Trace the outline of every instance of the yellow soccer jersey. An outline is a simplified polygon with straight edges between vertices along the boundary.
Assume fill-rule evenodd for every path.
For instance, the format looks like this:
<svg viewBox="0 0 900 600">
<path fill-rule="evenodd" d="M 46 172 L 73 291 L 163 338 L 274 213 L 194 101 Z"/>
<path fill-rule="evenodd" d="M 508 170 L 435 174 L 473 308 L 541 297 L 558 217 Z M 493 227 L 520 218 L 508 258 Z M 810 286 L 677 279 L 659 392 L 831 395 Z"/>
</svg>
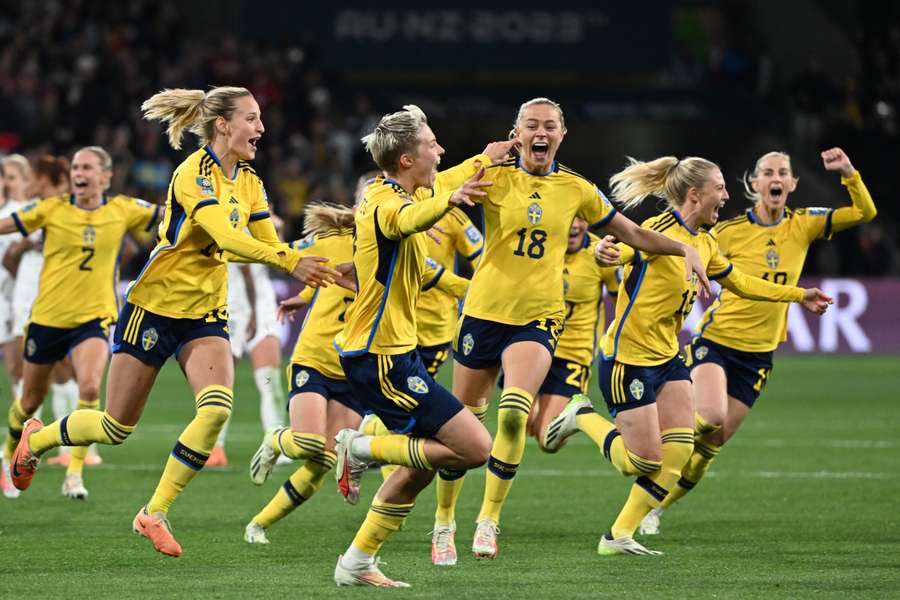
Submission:
<svg viewBox="0 0 900 600">
<path fill-rule="evenodd" d="M 44 229 L 44 263 L 40 275 L 38 295 L 32 307 L 30 321 L 42 325 L 61 328 L 72 328 L 98 318 L 115 320 L 118 312 L 117 291 L 118 260 L 123 238 L 127 232 L 150 228 L 155 224 L 161 207 L 127 196 L 104 197 L 99 208 L 90 210 L 77 207 L 73 196 L 61 195 L 34 202 L 13 213 L 12 217 L 21 233 L 25 236 L 39 229 Z"/>
<path fill-rule="evenodd" d="M 612 296 L 617 293 L 619 283 L 617 277 L 618 267 L 603 267 L 594 259 L 593 248 L 600 238 L 587 233 L 582 250 L 565 256 L 564 280 L 566 313 L 564 330 L 558 342 L 553 356 L 583 365 L 590 365 L 596 355 L 599 336 L 605 323 L 603 299 L 603 286 Z"/>
<path fill-rule="evenodd" d="M 333 340 L 343 327 L 345 320 L 345 313 L 355 297 L 354 293 L 337 285 L 331 285 L 325 288 L 304 288 L 303 293 L 311 295 L 309 306 L 291 357 L 291 363 L 305 365 L 320 371 L 323 375 L 336 379 L 345 378 Z M 305 249 L 313 253 L 328 257 L 335 265 L 353 261 L 353 229 L 334 229 L 317 235 L 304 245 Z"/>
<path fill-rule="evenodd" d="M 623 283 L 619 290 L 615 315 L 602 340 L 601 347 L 604 356 L 629 365 L 644 366 L 660 365 L 678 354 L 678 333 L 686 316 L 690 313 L 698 291 L 696 279 L 686 280 L 684 257 L 643 254 L 621 245 L 624 260 L 634 257 L 631 263 L 625 266 Z M 687 227 L 677 210 L 670 210 L 644 221 L 642 226 L 658 232 L 677 241 L 690 245 L 698 251 L 710 280 L 718 280 L 725 287 L 759 299 L 769 299 L 773 301 L 798 301 L 802 299 L 802 289 L 792 286 L 783 286 L 744 276 L 720 253 L 716 237 L 705 231 L 695 231 Z"/>
<path fill-rule="evenodd" d="M 487 189 L 488 196 L 483 200 L 485 248 L 480 262 L 474 274 L 463 312 L 472 317 L 513 325 L 521 325 L 540 318 L 562 319 L 565 314 L 563 294 L 563 266 L 570 226 L 575 216 L 581 216 L 593 226 L 601 226 L 611 219 L 616 211 L 595 185 L 564 166 L 554 163 L 549 173 L 542 175 L 529 173 L 515 158 L 487 169 L 485 180 L 493 181 L 493 187 Z"/>
<path fill-rule="evenodd" d="M 175 171 L 168 192 L 165 217 L 159 228 L 159 241 L 139 275 L 129 288 L 127 300 L 151 312 L 173 318 L 198 318 L 227 305 L 227 261 L 229 257 L 212 237 L 228 244 L 226 249 L 241 257 L 287 270 L 291 269 L 299 257 L 293 250 L 279 256 L 280 244 L 269 216 L 266 193 L 259 177 L 248 163 L 239 160 L 234 172 L 226 175 L 211 148 L 206 146 L 191 154 Z M 248 226 L 253 238 L 242 232 Z"/>
<path fill-rule="evenodd" d="M 393 356 L 410 351 L 417 346 L 416 306 L 422 289 L 436 284 L 445 270 L 427 259 L 426 233 L 417 233 L 427 230 L 450 210 L 449 199 L 452 192 L 476 170 L 474 160 L 490 161 L 485 157 L 476 157 L 438 175 L 434 190 L 418 190 L 414 200 L 396 181 L 379 176 L 369 184 L 355 215 L 356 235 L 354 246 L 354 257 L 358 286 L 357 298 L 346 313 L 346 325 L 334 340 L 342 356 L 351 356 L 368 352 Z"/>
<path fill-rule="evenodd" d="M 453 271 L 457 253 L 472 262 L 481 254 L 483 242 L 481 234 L 464 212 L 455 207 L 436 224 L 444 233 L 440 234 L 441 244 L 428 237 L 426 239 L 427 255 L 447 270 Z M 454 335 L 458 314 L 457 298 L 437 288 L 432 288 L 422 292 L 416 308 L 418 346 L 434 346 L 450 342 Z"/>
</svg>

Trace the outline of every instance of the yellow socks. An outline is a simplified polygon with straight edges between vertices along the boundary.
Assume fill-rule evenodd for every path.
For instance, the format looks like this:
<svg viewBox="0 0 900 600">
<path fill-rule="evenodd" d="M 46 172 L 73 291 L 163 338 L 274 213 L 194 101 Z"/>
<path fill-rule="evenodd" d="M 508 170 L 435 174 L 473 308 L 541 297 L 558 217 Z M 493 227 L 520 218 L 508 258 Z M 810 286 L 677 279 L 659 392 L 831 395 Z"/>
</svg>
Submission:
<svg viewBox="0 0 900 600">
<path fill-rule="evenodd" d="M 275 432 L 272 439 L 272 446 L 279 449 L 281 453 L 295 460 L 303 458 L 308 458 L 314 455 L 321 454 L 325 449 L 325 436 L 307 433 L 295 432 L 286 427 Z"/>
<path fill-rule="evenodd" d="M 589 436 L 602 451 L 605 458 L 622 474 L 626 476 L 632 476 L 653 473 L 660 468 L 661 462 L 643 458 L 627 449 L 621 436 L 614 424 L 606 420 L 590 407 L 585 407 L 575 416 L 579 428 Z"/>
<path fill-rule="evenodd" d="M 498 424 L 487 468 L 484 498 L 478 520 L 487 519 L 499 523 L 500 512 L 510 489 L 523 454 L 527 432 L 526 425 L 534 398 L 526 391 L 519 388 L 509 387 L 503 390 L 498 407 Z"/>
<path fill-rule="evenodd" d="M 20 398 L 17 398 L 11 405 L 8 412 L 8 434 L 5 440 L 3 455 L 5 459 L 10 460 L 15 449 L 18 444 L 25 423 L 33 414 L 29 414 L 23 409 Z"/>
<path fill-rule="evenodd" d="M 381 501 L 376 496 L 364 521 L 353 541 L 352 546 L 368 555 L 375 556 L 388 537 L 398 529 L 414 507 L 414 503 L 404 504 L 394 504 Z"/>
<path fill-rule="evenodd" d="M 437 525 L 450 525 L 455 519 L 455 507 L 463 486 L 465 477 L 465 471 L 446 469 L 439 469 L 436 487 L 437 503 L 435 521 Z M 479 406 L 466 406 L 466 408 L 476 416 L 482 424 L 485 420 L 490 405 L 486 404 Z"/>
<path fill-rule="evenodd" d="M 285 517 L 315 494 L 321 487 L 328 471 L 333 468 L 336 461 L 335 453 L 326 450 L 323 454 L 325 464 L 312 460 L 308 460 L 292 474 L 266 506 L 257 515 L 253 517 L 252 521 L 266 528 Z"/>
<path fill-rule="evenodd" d="M 408 467 L 421 470 L 428 470 L 432 468 L 425 454 L 425 438 L 415 438 L 404 435 L 390 434 L 375 437 L 371 439 L 371 455 L 375 461 Z"/>
<path fill-rule="evenodd" d="M 651 509 L 659 507 L 678 479 L 693 450 L 693 430 L 689 428 L 671 428 L 662 432 L 662 467 L 651 475 L 642 475 L 635 481 L 625 505 L 611 528 L 611 534 L 614 539 L 622 537 L 631 537 L 643 518 Z"/>
<path fill-rule="evenodd" d="M 160 481 L 147 507 L 148 513 L 153 514 L 159 512 L 166 513 L 174 500 L 203 467 L 213 448 L 219 432 L 229 417 L 233 401 L 232 391 L 227 387 L 219 385 L 211 385 L 200 391 L 196 398 L 197 411 L 195 417 L 179 437 L 168 460 Z"/>
<path fill-rule="evenodd" d="M 709 467 L 720 451 L 722 447 L 709 440 L 713 435 L 719 431 L 722 427 L 706 422 L 699 414 L 695 414 L 695 433 L 693 453 L 681 472 L 681 476 L 661 505 L 663 509 L 667 508 L 680 499 L 697 485 L 706 473 Z"/>
<path fill-rule="evenodd" d="M 77 475 L 81 476 L 83 471 L 84 461 L 88 451 L 89 445 L 73 447 L 70 453 L 70 462 L 66 471 L 66 475 Z M 100 404 L 99 399 L 87 400 L 79 399 L 77 407 L 78 410 L 90 410 L 98 412 Z"/>
</svg>

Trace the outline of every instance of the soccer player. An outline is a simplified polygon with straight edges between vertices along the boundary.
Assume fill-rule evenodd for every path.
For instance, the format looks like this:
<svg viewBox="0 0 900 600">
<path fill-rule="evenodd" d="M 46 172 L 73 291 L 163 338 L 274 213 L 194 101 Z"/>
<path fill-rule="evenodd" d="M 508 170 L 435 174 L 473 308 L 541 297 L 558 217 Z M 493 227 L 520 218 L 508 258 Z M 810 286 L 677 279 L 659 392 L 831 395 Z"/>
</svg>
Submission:
<svg viewBox="0 0 900 600">
<path fill-rule="evenodd" d="M 169 188 L 164 219 L 159 228 L 159 242 L 136 280 L 131 284 L 115 332 L 105 411 L 82 409 L 44 428 L 38 419 L 27 421 L 13 460 L 13 482 L 20 490 L 28 489 L 43 452 L 60 445 L 85 446 L 91 443 L 122 444 L 135 428 L 160 368 L 174 353 L 195 395 L 196 415 L 178 439 L 153 496 L 134 518 L 133 529 L 150 540 L 157 551 L 176 557 L 183 553 L 166 520 L 170 505 L 204 465 L 220 429 L 232 410 L 233 364 L 227 330 L 227 260 L 259 261 L 282 269 L 309 285 L 322 285 L 341 274 L 323 265 L 325 258 L 304 257 L 280 243 L 269 218 L 262 182 L 247 162 L 256 156 L 257 144 L 264 131 L 259 106 L 248 90 L 238 87 L 216 87 L 207 91 L 178 89 L 159 92 L 141 105 L 145 118 L 167 122 L 170 146 L 179 150 L 185 129 L 199 135 L 202 146 L 176 168 Z M 253 237 L 242 233 L 248 224 Z"/>
<path fill-rule="evenodd" d="M 527 421 L 534 398 L 547 375 L 565 314 L 563 291 L 563 269 L 570 225 L 577 215 L 597 227 L 602 226 L 630 244 L 652 253 L 685 256 L 686 276 L 695 271 L 706 285 L 705 275 L 695 249 L 649 230 L 643 229 L 616 211 L 594 184 L 554 160 L 566 132 L 562 110 L 557 103 L 540 97 L 521 104 L 511 135 L 522 155 L 489 167 L 484 178 L 494 184 L 482 202 L 485 220 L 485 248 L 469 289 L 454 344 L 454 394 L 482 419 L 487 409 L 486 403 L 502 364 L 505 383 L 498 409 L 498 426 L 488 465 L 483 503 L 478 518 L 472 549 L 476 557 L 495 558 L 501 510 L 524 452 Z M 464 473 L 444 471 L 438 481 L 438 514 L 452 515 Z"/>
<path fill-rule="evenodd" d="M 304 460 L 303 464 L 291 475 L 268 504 L 246 525 L 244 539 L 250 544 L 268 544 L 266 529 L 292 512 L 319 490 L 328 471 L 335 466 L 334 437 L 341 429 L 358 427 L 365 411 L 352 393 L 341 366 L 338 353 L 333 344 L 334 336 L 344 327 L 345 313 L 355 297 L 353 292 L 334 285 L 324 289 L 305 288 L 299 296 L 282 301 L 279 311 L 279 317 L 289 316 L 303 305 L 309 304 L 300 334 L 297 339 L 288 371 L 290 390 L 290 427 L 274 427 L 268 430 L 259 449 L 251 460 L 250 473 L 252 481 L 259 486 L 266 481 L 279 455 Z M 353 210 L 346 208 L 327 205 L 310 205 L 305 212 L 305 229 L 310 235 L 301 243 L 305 249 L 323 254 L 339 264 L 353 261 Z M 348 496 L 352 504 L 358 500 L 358 488 Z"/>
<path fill-rule="evenodd" d="M 132 230 L 151 228 L 158 220 L 161 207 L 125 196 L 106 197 L 105 191 L 112 175 L 112 159 L 101 147 L 92 146 L 76 151 L 71 164 L 72 194 L 60 195 L 33 202 L 0 221 L 0 232 L 20 231 L 26 237 L 38 230 L 44 231 L 44 260 L 39 289 L 25 333 L 22 392 L 8 412 L 9 432 L 4 452 L 11 454 L 23 432 L 24 423 L 40 408 L 47 393 L 55 363 L 70 355 L 79 388 L 79 409 L 96 411 L 100 406 L 99 391 L 109 352 L 109 327 L 115 321 L 117 310 L 117 258 L 125 235 Z M 62 490 L 63 495 L 76 499 L 85 499 L 88 495 L 82 476 L 87 446 L 72 451 Z M 14 460 L 10 478 L 16 484 L 17 468 Z"/>
<path fill-rule="evenodd" d="M 641 525 L 641 534 L 659 533 L 659 519 L 663 511 L 696 486 L 724 445 L 736 432 L 759 396 L 772 370 L 774 349 L 787 337 L 787 306 L 740 298 L 726 288 L 705 312 L 689 348 L 695 407 L 694 450 L 676 485 L 659 507 L 647 515 Z M 838 209 L 811 208 L 791 209 L 786 206 L 789 194 L 796 190 L 798 180 L 794 177 L 789 156 L 781 152 L 769 152 L 758 159 L 752 174 L 744 178 L 745 194 L 754 204 L 744 215 L 720 223 L 714 229 L 723 253 L 739 269 L 777 284 L 797 285 L 809 246 L 815 239 L 830 239 L 833 233 L 874 219 L 876 207 L 858 172 L 840 147 L 821 152 L 825 170 L 840 173 L 842 185 L 848 190 L 852 204 Z"/>
<path fill-rule="evenodd" d="M 680 262 L 670 257 L 641 252 L 622 244 L 614 245 L 609 235 L 595 249 L 603 261 L 625 263 L 624 279 L 616 304 L 616 313 L 601 342 L 600 387 L 615 424 L 595 413 L 587 397 L 574 398 L 547 430 L 556 430 L 555 445 L 579 430 L 586 432 L 616 469 L 626 476 L 638 476 L 624 507 L 610 529 L 600 538 L 598 554 L 660 554 L 635 542 L 632 535 L 649 510 L 660 505 L 677 480 L 693 449 L 693 413 L 690 375 L 678 353 L 677 335 L 699 292 L 696 281 L 683 279 Z M 614 196 L 626 209 L 637 206 L 650 194 L 665 199 L 670 209 L 643 222 L 643 226 L 697 249 L 711 278 L 739 296 L 774 302 L 799 302 L 813 313 L 822 314 L 831 300 L 819 290 L 779 285 L 740 273 L 719 251 L 715 237 L 700 227 L 715 223 L 728 195 L 719 166 L 702 158 L 663 157 L 647 163 L 630 159 L 630 165 L 610 178 Z"/>
<path fill-rule="evenodd" d="M 397 530 L 412 508 L 417 494 L 431 482 L 435 468 L 466 469 L 485 463 L 491 438 L 481 423 L 429 375 L 417 351 L 416 306 L 421 289 L 441 275 L 427 276 L 425 232 L 455 206 L 485 197 L 484 167 L 494 162 L 489 152 L 437 175 L 436 169 L 443 151 L 420 108 L 409 104 L 404 110 L 385 116 L 362 142 L 384 174 L 370 183 L 356 212 L 355 263 L 359 292 L 347 311 L 345 327 L 335 339 L 343 369 L 354 393 L 395 435 L 367 436 L 349 428 L 338 433 L 336 474 L 340 488 L 346 488 L 353 472 L 374 461 L 400 465 L 379 488 L 367 516 L 349 548 L 338 559 L 334 575 L 337 585 L 366 585 L 382 587 L 409 587 L 382 574 L 374 558 L 388 537 Z M 504 143 L 499 155 L 505 154 L 510 144 Z"/>
</svg>

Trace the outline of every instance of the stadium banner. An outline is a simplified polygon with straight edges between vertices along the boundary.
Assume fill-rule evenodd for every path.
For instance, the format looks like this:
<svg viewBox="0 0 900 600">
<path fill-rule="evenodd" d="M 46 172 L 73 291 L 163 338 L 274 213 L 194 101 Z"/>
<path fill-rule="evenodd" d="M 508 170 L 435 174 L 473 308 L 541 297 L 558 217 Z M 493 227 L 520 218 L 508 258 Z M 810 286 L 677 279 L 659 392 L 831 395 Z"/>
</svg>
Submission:
<svg viewBox="0 0 900 600">
<path fill-rule="evenodd" d="M 664 1 L 652 5 L 596 0 L 588 4 L 564 0 L 550 5 L 545 2 L 521 2 L 505 6 L 493 6 L 480 2 L 426 3 L 413 7 L 406 2 L 383 0 L 379 2 L 299 3 L 262 1 L 265 10 L 260 10 L 260 1 L 241 3 L 246 18 L 240 20 L 245 37 L 304 41 L 316 48 L 318 59 L 327 67 L 363 70 L 408 70 L 481 72 L 502 69 L 506 71 L 567 71 L 586 68 L 596 72 L 631 73 L 636 70 L 651 70 L 668 64 L 672 51 L 672 2 Z M 262 17 L 266 26 L 259 27 Z"/>
<path fill-rule="evenodd" d="M 778 348 L 780 353 L 799 354 L 827 353 L 832 354 L 900 354 L 900 279 L 801 278 L 801 287 L 818 287 L 834 298 L 835 302 L 822 317 L 815 316 L 794 303 L 789 307 L 788 340 Z M 282 339 L 287 357 L 289 356 L 304 315 L 298 311 L 293 322 L 283 324 Z M 696 302 L 682 330 L 682 341 L 686 344 L 710 300 Z M 299 289 L 294 282 L 275 280 L 276 290 L 280 299 L 296 294 Z M 607 322 L 611 319 L 613 305 L 607 298 Z"/>
</svg>

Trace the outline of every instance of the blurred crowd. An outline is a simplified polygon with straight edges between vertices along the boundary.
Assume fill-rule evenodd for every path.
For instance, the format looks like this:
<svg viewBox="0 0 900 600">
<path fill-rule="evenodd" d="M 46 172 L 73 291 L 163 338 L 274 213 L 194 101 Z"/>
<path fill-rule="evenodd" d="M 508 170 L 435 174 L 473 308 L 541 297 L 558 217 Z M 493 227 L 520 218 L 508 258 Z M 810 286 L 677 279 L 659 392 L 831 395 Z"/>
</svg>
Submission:
<svg viewBox="0 0 900 600">
<path fill-rule="evenodd" d="M 202 88 L 210 84 L 242 83 L 252 91 L 262 107 L 267 130 L 256 162 L 276 209 L 287 221 L 291 238 L 302 234 L 302 210 L 310 200 L 351 203 L 357 175 L 372 168 L 358 141 L 391 106 L 316 65 L 315 48 L 308 44 L 249 41 L 206 27 L 179 13 L 179 4 L 168 0 L 109 2 L 47 0 L 39 3 L 3 2 L 0 21 L 0 155 L 17 151 L 33 157 L 46 153 L 70 155 L 75 146 L 102 144 L 115 160 L 114 190 L 162 202 L 171 171 L 183 156 L 169 148 L 158 124 L 143 122 L 138 108 L 143 100 L 165 87 Z M 897 272 L 897 210 L 891 206 L 898 153 L 897 111 L 900 103 L 900 19 L 881 19 L 864 11 L 860 16 L 863 30 L 851 34 L 866 60 L 856 76 L 836 80 L 824 66 L 813 61 L 786 81 L 772 76 L 770 60 L 746 25 L 748 4 L 690 4 L 674 11 L 673 25 L 676 50 L 670 64 L 656 74 L 656 81 L 746 90 L 749 99 L 774 117 L 771 126 L 788 140 L 788 151 L 806 152 L 838 138 L 856 163 L 866 165 L 865 176 L 881 212 L 878 220 L 841 241 L 836 250 L 825 250 L 813 256 L 810 272 L 877 275 Z M 500 118 L 509 121 L 508 101 L 498 108 Z"/>
</svg>

